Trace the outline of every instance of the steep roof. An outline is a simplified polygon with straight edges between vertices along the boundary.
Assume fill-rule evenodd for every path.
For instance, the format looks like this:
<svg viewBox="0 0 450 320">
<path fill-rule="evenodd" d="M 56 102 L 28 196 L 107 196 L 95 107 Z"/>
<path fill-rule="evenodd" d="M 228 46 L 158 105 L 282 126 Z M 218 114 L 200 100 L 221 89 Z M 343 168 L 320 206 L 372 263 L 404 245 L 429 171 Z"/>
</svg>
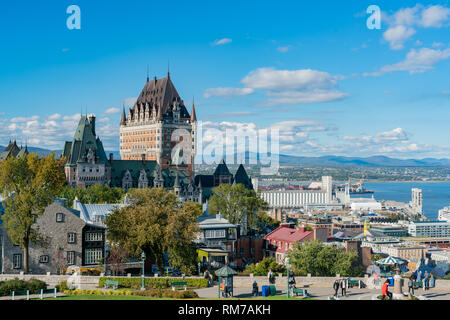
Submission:
<svg viewBox="0 0 450 320">
<path fill-rule="evenodd" d="M 146 171 L 150 186 L 153 184 L 154 177 L 154 173 L 159 165 L 156 161 L 152 160 L 147 160 L 144 162 L 141 160 L 114 160 L 111 165 L 111 186 L 122 187 L 122 180 L 126 171 L 129 170 L 134 183 L 137 185 L 139 178 L 140 173 L 143 168 Z"/>
<path fill-rule="evenodd" d="M 253 189 L 253 186 L 249 177 L 243 165 L 241 163 L 234 177 L 234 182 L 237 184 L 242 184 L 248 189 Z"/>
<path fill-rule="evenodd" d="M 303 241 L 314 233 L 311 231 L 301 231 L 294 228 L 291 228 L 287 226 L 281 225 L 281 226 L 265 236 L 264 239 L 269 240 L 285 241 L 286 242 L 293 243 L 299 241 Z"/>
<path fill-rule="evenodd" d="M 103 163 L 109 166 L 109 162 L 107 158 L 101 141 L 95 134 L 95 117 L 90 118 L 84 114 L 81 117 L 72 142 L 66 142 L 64 148 L 63 154 L 67 159 L 67 164 L 74 165 L 78 162 L 87 162 L 86 155 L 91 148 L 95 151 L 96 159 L 96 163 Z"/>
<path fill-rule="evenodd" d="M 0 161 L 5 160 L 10 156 L 15 157 L 19 154 L 20 150 L 20 149 L 17 145 L 16 141 L 12 142 L 10 141 L 8 145 L 0 155 Z"/>
<path fill-rule="evenodd" d="M 213 175 L 215 176 L 222 175 L 231 175 L 231 174 L 224 160 L 223 159 L 222 163 L 221 163 L 217 166 L 215 171 Z"/>
<path fill-rule="evenodd" d="M 132 109 L 132 113 L 136 114 L 140 105 L 144 105 L 148 104 L 151 112 L 153 105 L 156 105 L 158 114 L 162 117 L 167 116 L 172 116 L 172 106 L 174 101 L 178 101 L 180 104 L 180 118 L 191 118 L 184 104 L 171 80 L 169 74 L 167 77 L 159 79 L 155 78 L 147 81 Z"/>
</svg>

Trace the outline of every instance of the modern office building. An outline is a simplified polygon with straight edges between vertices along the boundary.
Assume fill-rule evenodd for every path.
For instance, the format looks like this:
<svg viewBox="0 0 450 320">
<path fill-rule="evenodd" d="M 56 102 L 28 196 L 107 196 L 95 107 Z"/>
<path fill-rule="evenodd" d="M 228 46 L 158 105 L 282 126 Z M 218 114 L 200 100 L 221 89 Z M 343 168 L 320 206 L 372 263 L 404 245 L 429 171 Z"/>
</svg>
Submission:
<svg viewBox="0 0 450 320">
<path fill-rule="evenodd" d="M 441 238 L 445 238 L 450 237 L 450 222 L 442 221 L 416 221 L 408 224 L 408 233 L 413 237 L 422 237 Z"/>
</svg>

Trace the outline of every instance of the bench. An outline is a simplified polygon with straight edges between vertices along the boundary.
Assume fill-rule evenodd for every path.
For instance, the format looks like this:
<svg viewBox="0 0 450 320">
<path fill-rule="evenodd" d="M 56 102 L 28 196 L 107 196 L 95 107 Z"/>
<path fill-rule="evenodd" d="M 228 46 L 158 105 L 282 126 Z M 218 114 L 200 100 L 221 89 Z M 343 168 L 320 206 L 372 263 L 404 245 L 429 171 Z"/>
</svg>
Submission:
<svg viewBox="0 0 450 320">
<path fill-rule="evenodd" d="M 293 287 L 295 288 L 292 288 L 292 292 L 297 296 L 302 295 L 303 297 L 307 297 L 308 295 L 308 293 L 306 289 L 297 288 Z"/>
<path fill-rule="evenodd" d="M 107 288 L 111 286 L 112 287 L 114 288 L 112 289 L 117 289 L 119 284 L 119 281 L 110 280 L 106 280 L 104 287 Z"/>
<path fill-rule="evenodd" d="M 57 296 L 57 288 L 52 288 L 54 289 L 41 289 L 39 295 L 40 293 L 40 299 L 43 299 L 43 295 L 46 294 L 53 294 L 54 298 L 58 297 Z"/>
<path fill-rule="evenodd" d="M 348 282 L 348 287 L 351 288 L 358 286 L 356 287 L 361 288 L 361 281 L 359 280 L 355 280 L 349 279 Z"/>
<path fill-rule="evenodd" d="M 30 300 L 30 297 L 29 290 L 18 290 L 16 291 L 12 291 L 10 294 L 12 298 L 12 300 L 15 300 L 15 296 L 25 296 L 25 295 L 27 296 L 27 300 Z"/>
<path fill-rule="evenodd" d="M 172 282 L 171 284 L 172 290 L 175 290 L 177 288 L 184 287 L 184 290 L 187 290 L 187 282 Z"/>
</svg>

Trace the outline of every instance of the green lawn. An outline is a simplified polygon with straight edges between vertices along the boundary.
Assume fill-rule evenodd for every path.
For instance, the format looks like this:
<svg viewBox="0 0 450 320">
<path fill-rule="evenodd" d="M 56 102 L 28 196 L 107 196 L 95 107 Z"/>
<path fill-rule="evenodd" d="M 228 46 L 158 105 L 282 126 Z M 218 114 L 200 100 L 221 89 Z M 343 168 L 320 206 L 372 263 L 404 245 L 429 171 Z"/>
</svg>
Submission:
<svg viewBox="0 0 450 320">
<path fill-rule="evenodd" d="M 124 295 L 118 296 L 96 295 L 70 295 L 63 297 L 44 299 L 47 300 L 172 300 L 168 298 L 156 298 L 152 297 L 134 296 L 126 296 Z"/>
</svg>

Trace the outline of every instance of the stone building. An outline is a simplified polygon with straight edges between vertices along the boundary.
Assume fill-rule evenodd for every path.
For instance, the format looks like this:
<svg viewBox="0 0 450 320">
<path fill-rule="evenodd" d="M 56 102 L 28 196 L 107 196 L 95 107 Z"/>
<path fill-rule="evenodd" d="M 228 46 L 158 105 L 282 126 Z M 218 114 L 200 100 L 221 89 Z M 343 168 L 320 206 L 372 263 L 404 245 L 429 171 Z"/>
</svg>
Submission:
<svg viewBox="0 0 450 320">
<path fill-rule="evenodd" d="M 96 134 L 95 127 L 95 115 L 86 116 L 82 115 L 75 133 L 73 140 L 65 143 L 63 155 L 66 159 L 65 169 L 66 179 L 68 184 L 74 187 L 88 187 L 97 184 L 108 185 L 112 187 L 119 187 L 127 190 L 133 188 L 140 188 L 163 187 L 168 190 L 174 190 L 182 201 L 191 200 L 197 202 L 201 202 L 200 192 L 201 188 L 195 185 L 188 170 L 183 170 L 176 166 L 172 166 L 162 169 L 156 160 L 149 160 L 144 155 L 138 160 L 114 160 L 112 153 L 107 159 L 102 142 Z M 175 185 L 178 178 L 177 186 Z"/>
<path fill-rule="evenodd" d="M 204 203 L 209 199 L 213 192 L 213 189 L 221 184 L 242 184 L 249 190 L 253 189 L 253 185 L 251 180 L 242 164 L 238 168 L 235 175 L 231 174 L 224 160 L 216 167 L 214 174 L 210 175 L 196 175 L 194 180 L 195 184 L 202 192 L 202 203 Z"/>
<path fill-rule="evenodd" d="M 173 168 L 186 171 L 191 178 L 195 153 L 196 117 L 194 103 L 192 105 L 192 110 L 190 115 L 172 82 L 168 72 L 167 77 L 159 79 L 155 77 L 150 81 L 149 77 L 136 102 L 133 107 L 129 109 L 128 114 L 123 110 L 120 125 L 120 155 L 123 160 L 138 160 L 143 159 L 156 161 L 162 169 Z"/>
<path fill-rule="evenodd" d="M 25 148 L 22 148 L 22 145 L 19 149 L 15 139 L 13 142 L 10 140 L 8 145 L 3 151 L 0 155 L 0 161 L 6 160 L 6 159 L 10 157 L 14 157 L 19 158 L 28 154 L 28 149 L 26 145 Z"/>
<path fill-rule="evenodd" d="M 105 254 L 105 228 L 100 226 L 85 222 L 80 217 L 80 212 L 67 207 L 67 199 L 58 199 L 46 208 L 42 216 L 37 219 L 35 225 L 43 239 L 39 245 L 31 245 L 29 251 L 29 271 L 33 274 L 57 273 L 62 269 L 71 265 L 84 266 L 97 265 L 99 261 L 103 261 Z M 24 270 L 23 250 L 19 246 L 12 243 L 3 225 L 0 225 L 1 243 L 1 272 L 10 274 L 19 273 Z"/>
</svg>

